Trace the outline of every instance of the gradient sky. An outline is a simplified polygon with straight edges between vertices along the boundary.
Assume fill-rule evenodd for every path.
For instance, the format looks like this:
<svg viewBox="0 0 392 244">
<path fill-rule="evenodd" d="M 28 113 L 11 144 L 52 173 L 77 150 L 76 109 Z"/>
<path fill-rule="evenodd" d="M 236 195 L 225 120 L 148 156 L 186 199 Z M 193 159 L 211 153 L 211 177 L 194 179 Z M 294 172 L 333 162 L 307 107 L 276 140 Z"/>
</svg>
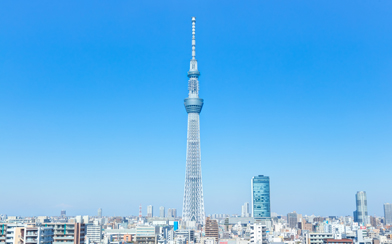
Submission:
<svg viewBox="0 0 392 244">
<path fill-rule="evenodd" d="M 185 170 L 187 115 L 182 102 L 187 95 L 187 73 L 191 56 L 191 17 L 196 16 L 197 55 L 200 72 L 200 96 L 206 101 L 201 116 L 202 167 L 206 213 L 240 213 L 242 203 L 250 201 L 250 178 L 255 175 L 263 174 L 271 177 L 271 210 L 280 214 L 296 211 L 303 214 L 330 215 L 351 215 L 355 207 L 355 192 L 361 190 L 367 191 L 370 215 L 383 215 L 382 203 L 392 202 L 391 174 L 392 159 L 392 1 L 388 0 L 311 0 L 188 1 L 180 0 L 153 1 L 149 0 L 83 1 L 70 0 L 52 1 L 0 1 L 0 180 L 0 214 L 31 216 L 36 215 L 59 215 L 62 208 L 70 215 L 94 215 L 100 206 L 104 215 L 137 215 L 140 203 L 145 214 L 147 205 L 152 204 L 157 214 L 159 206 L 176 209 L 181 213 Z"/>
</svg>

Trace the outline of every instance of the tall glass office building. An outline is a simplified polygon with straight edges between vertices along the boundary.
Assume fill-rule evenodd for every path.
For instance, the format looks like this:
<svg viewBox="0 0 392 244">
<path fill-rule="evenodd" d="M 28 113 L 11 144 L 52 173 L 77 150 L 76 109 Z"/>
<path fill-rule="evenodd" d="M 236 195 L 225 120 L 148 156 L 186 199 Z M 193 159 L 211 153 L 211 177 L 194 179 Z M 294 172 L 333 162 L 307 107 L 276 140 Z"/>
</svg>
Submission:
<svg viewBox="0 0 392 244">
<path fill-rule="evenodd" d="M 270 208 L 270 183 L 269 176 L 257 175 L 259 176 L 254 176 L 251 181 L 252 206 L 252 217 L 257 218 L 267 218 L 271 217 Z"/>
<path fill-rule="evenodd" d="M 360 224 L 366 225 L 370 223 L 369 219 L 367 207 L 367 201 L 366 192 L 364 191 L 358 191 L 356 195 L 356 211 L 354 211 L 354 221 Z"/>
</svg>

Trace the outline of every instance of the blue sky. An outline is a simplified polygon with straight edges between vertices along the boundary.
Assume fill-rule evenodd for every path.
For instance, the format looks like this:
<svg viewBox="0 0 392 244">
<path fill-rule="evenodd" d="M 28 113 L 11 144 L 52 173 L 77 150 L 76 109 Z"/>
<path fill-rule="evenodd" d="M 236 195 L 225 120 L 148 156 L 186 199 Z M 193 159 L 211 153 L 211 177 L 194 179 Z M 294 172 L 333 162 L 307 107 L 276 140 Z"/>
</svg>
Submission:
<svg viewBox="0 0 392 244">
<path fill-rule="evenodd" d="M 392 190 L 389 186 L 392 167 L 392 44 L 392 1 L 376 1 L 290 0 L 268 1 L 152 1 L 148 0 L 88 1 L 0 1 L 0 167 L 2 186 L 0 190 L 0 213 L 12 215 L 58 215 L 63 208 L 71 215 L 85 214 L 94 215 L 101 206 L 104 215 L 137 215 L 139 203 L 143 205 L 143 213 L 151 203 L 157 212 L 159 207 L 176 208 L 181 212 L 185 173 L 186 129 L 187 116 L 182 101 L 187 95 L 187 72 L 191 55 L 191 16 L 197 16 L 197 54 L 200 72 L 200 96 L 206 101 L 201 116 L 202 166 L 206 213 L 240 213 L 241 205 L 250 201 L 250 178 L 261 173 L 271 177 L 271 210 L 280 214 L 296 211 L 303 214 L 330 215 L 350 215 L 355 207 L 355 192 L 361 190 L 367 191 L 370 215 L 383 215 L 382 203 L 392 202 Z"/>
</svg>

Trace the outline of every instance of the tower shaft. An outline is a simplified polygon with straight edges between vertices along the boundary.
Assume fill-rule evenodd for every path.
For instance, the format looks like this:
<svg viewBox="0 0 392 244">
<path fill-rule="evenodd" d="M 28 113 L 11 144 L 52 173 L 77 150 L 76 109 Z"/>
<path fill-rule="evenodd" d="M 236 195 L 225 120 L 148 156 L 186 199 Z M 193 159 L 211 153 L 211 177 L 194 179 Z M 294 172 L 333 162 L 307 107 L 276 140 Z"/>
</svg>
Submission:
<svg viewBox="0 0 392 244">
<path fill-rule="evenodd" d="M 197 64 L 195 46 L 196 48 L 195 33 L 195 26 L 196 20 L 194 16 L 192 19 L 192 58 L 190 62 L 190 69 L 188 73 L 189 80 L 188 83 L 188 89 L 189 91 L 188 98 L 184 99 L 184 103 L 188 116 L 187 146 L 186 165 L 186 171 L 183 206 L 183 221 L 187 222 L 194 221 L 194 223 L 203 224 L 205 219 L 204 204 L 202 180 L 201 167 L 200 133 L 200 128 L 199 115 L 203 106 L 203 99 L 199 98 L 199 83 L 198 78 L 200 74 L 198 70 Z"/>
</svg>

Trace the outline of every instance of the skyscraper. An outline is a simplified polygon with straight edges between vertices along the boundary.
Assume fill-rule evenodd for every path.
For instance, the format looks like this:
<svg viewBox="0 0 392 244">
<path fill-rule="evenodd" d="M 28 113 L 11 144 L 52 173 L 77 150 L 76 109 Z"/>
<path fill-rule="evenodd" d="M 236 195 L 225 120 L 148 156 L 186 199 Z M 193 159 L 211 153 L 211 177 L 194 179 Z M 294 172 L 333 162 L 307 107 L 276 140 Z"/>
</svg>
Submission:
<svg viewBox="0 0 392 244">
<path fill-rule="evenodd" d="M 269 218 L 271 217 L 270 210 L 270 183 L 269 178 L 268 176 L 258 175 L 259 176 L 254 176 L 251 181 L 251 185 L 252 205 L 252 217 L 257 218 Z"/>
<path fill-rule="evenodd" d="M 102 218 L 102 210 L 100 207 L 98 210 L 98 218 Z"/>
<path fill-rule="evenodd" d="M 366 192 L 364 191 L 358 191 L 356 194 L 356 211 L 354 211 L 354 221 L 360 224 L 366 225 L 369 224 L 369 220 L 367 206 L 367 201 Z"/>
<path fill-rule="evenodd" d="M 198 70 L 198 64 L 196 58 L 195 48 L 196 44 L 195 39 L 195 28 L 196 18 L 192 16 L 192 58 L 190 62 L 190 69 L 188 73 L 188 91 L 189 89 L 188 98 L 184 99 L 184 103 L 188 116 L 187 146 L 186 165 L 186 175 L 184 191 L 183 208 L 183 221 L 187 222 L 192 221 L 199 224 L 204 224 L 205 218 L 203 193 L 201 167 L 200 135 L 200 130 L 199 115 L 203 106 L 203 99 L 199 98 L 199 83 L 198 78 L 201 74 Z"/>
<path fill-rule="evenodd" d="M 151 205 L 147 206 L 147 217 L 153 217 L 153 207 L 154 206 Z"/>
<path fill-rule="evenodd" d="M 165 217 L 165 207 L 162 206 L 158 209 L 160 209 L 160 217 L 163 218 Z"/>
<path fill-rule="evenodd" d="M 384 220 L 385 225 L 392 225 L 392 204 L 390 203 L 385 203 L 384 206 L 384 219 L 385 221 Z"/>
</svg>

